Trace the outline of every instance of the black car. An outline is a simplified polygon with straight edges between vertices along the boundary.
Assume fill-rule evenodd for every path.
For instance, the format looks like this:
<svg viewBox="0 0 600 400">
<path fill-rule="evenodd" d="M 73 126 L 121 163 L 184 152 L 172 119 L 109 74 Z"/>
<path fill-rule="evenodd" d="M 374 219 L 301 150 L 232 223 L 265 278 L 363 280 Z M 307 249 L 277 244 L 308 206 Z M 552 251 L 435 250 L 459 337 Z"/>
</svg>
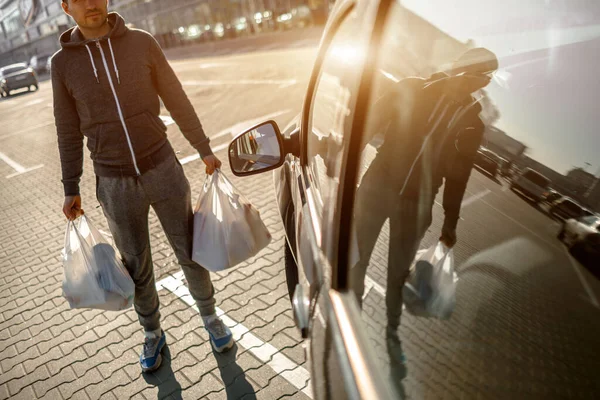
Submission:
<svg viewBox="0 0 600 400">
<path fill-rule="evenodd" d="M 501 167 L 501 160 L 499 156 L 492 152 L 486 149 L 480 148 L 477 153 L 475 161 L 475 165 L 481 170 L 496 180 Z"/>
<path fill-rule="evenodd" d="M 529 154 L 556 170 L 574 164 L 562 149 L 564 141 L 554 140 L 572 125 L 572 113 L 592 118 L 577 142 L 583 152 L 594 136 L 598 113 L 579 113 L 599 91 L 593 55 L 598 43 L 567 43 L 562 47 L 543 40 L 543 16 L 560 15 L 562 3 L 537 2 L 527 9 L 519 3 L 456 1 L 337 0 L 328 21 L 298 116 L 281 130 L 275 121 L 266 121 L 236 137 L 228 150 L 231 171 L 241 177 L 274 170 L 275 196 L 285 235 L 281 275 L 285 274 L 295 322 L 306 342 L 307 368 L 311 373 L 311 391 L 314 399 L 467 398 L 495 399 L 568 396 L 597 397 L 598 321 L 594 293 L 582 289 L 580 277 L 565 252 L 556 252 L 555 235 L 543 213 L 532 213 L 529 205 L 471 172 L 479 143 L 461 140 L 489 123 L 502 122 L 509 136 L 528 138 Z M 423 293 L 430 291 L 431 278 L 443 276 L 441 267 L 413 261 L 431 251 L 452 259 L 458 274 L 455 309 L 448 319 L 430 319 L 403 311 L 399 330 L 389 323 L 402 310 L 404 278 L 417 274 L 424 276 Z M 480 68 L 467 74 L 461 57 L 480 41 L 491 45 L 506 73 L 496 74 L 483 57 L 466 65 Z M 551 182 L 531 169 L 522 176 L 521 190 L 542 195 Z M 471 125 L 454 125 L 462 116 L 457 102 L 482 109 Z M 456 91 L 479 88 L 487 81 L 492 102 L 481 101 L 480 95 L 466 96 Z M 459 235 L 453 254 L 439 245 L 440 235 Z M 514 139 L 500 141 L 507 153 L 514 152 Z M 452 220 L 460 207 L 458 230 L 453 232 Z M 430 139 L 437 129 L 450 135 Z M 584 3 L 577 3 L 577 11 L 586 16 Z M 424 129 L 407 130 L 415 120 Z M 447 277 L 453 263 L 442 264 Z M 270 89 L 256 89 L 259 95 L 268 95 Z M 288 94 L 273 88 L 274 97 Z M 457 282 L 445 280 L 448 289 Z M 452 195 L 464 189 L 464 197 Z"/>
<path fill-rule="evenodd" d="M 543 197 L 543 202 L 550 204 L 552 204 L 559 200 L 563 197 L 563 195 L 553 190 L 549 190 L 551 191 L 546 192 Z"/>
<path fill-rule="evenodd" d="M 0 69 L 0 90 L 2 97 L 10 96 L 10 92 L 22 88 L 28 88 L 31 92 L 32 88 L 37 91 L 39 86 L 37 76 L 34 70 L 23 63 L 6 66 Z"/>
</svg>

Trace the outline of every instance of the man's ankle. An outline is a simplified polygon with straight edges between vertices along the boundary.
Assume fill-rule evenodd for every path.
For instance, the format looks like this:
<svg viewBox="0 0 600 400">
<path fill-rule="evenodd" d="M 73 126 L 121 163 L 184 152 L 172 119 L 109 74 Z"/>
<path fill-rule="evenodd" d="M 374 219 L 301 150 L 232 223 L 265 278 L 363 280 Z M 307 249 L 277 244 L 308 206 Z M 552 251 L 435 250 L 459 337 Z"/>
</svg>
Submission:
<svg viewBox="0 0 600 400">
<path fill-rule="evenodd" d="M 204 326 L 206 326 L 216 319 L 218 319 L 218 317 L 215 312 L 215 314 L 205 315 L 203 315 L 201 316 L 204 324 Z"/>
<path fill-rule="evenodd" d="M 154 330 L 145 331 L 144 333 L 147 338 L 151 339 L 158 338 L 162 336 L 162 330 L 160 327 Z"/>
</svg>

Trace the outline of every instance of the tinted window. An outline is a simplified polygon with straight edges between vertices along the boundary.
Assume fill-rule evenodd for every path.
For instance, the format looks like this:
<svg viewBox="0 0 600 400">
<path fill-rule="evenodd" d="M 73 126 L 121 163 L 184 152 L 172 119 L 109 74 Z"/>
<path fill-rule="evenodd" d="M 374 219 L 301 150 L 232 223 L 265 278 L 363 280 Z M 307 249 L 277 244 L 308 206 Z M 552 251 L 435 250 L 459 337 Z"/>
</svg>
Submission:
<svg viewBox="0 0 600 400">
<path fill-rule="evenodd" d="M 524 173 L 523 177 L 527 179 L 533 183 L 541 187 L 547 187 L 549 183 L 549 180 L 543 176 L 533 171 L 526 171 L 528 172 Z"/>
<path fill-rule="evenodd" d="M 362 306 L 362 316 L 381 369 L 408 398 L 474 398 L 497 399 L 516 398 L 595 397 L 598 389 L 597 354 L 600 349 L 600 319 L 594 317 L 600 308 L 600 283 L 584 265 L 573 259 L 557 237 L 562 227 L 522 193 L 511 192 L 509 178 L 495 181 L 472 167 L 480 144 L 513 163 L 520 170 L 533 169 L 526 177 L 545 188 L 551 180 L 553 187 L 588 208 L 600 212 L 600 187 L 590 189 L 591 174 L 579 171 L 580 181 L 568 175 L 585 161 L 593 161 L 590 171 L 598 170 L 600 116 L 595 99 L 600 88 L 595 67 L 600 36 L 596 29 L 600 14 L 595 2 L 431 0 L 394 1 L 384 27 L 378 58 L 372 61 L 373 74 L 368 115 L 363 131 L 353 215 L 352 243 L 349 250 L 351 286 Z M 452 253 L 457 278 L 454 297 L 440 297 L 436 277 L 449 276 L 443 287 L 452 293 L 454 277 L 418 258 L 437 253 L 450 258 L 449 251 L 436 247 L 441 236 L 450 244 L 457 238 Z M 576 119 L 578 130 L 571 129 Z"/>
<path fill-rule="evenodd" d="M 578 205 L 570 201 L 566 201 L 562 203 L 562 207 L 567 210 L 574 211 L 581 211 L 581 207 Z"/>
<path fill-rule="evenodd" d="M 352 113 L 351 109 L 354 102 L 355 88 L 359 78 L 358 72 L 363 52 L 358 35 L 356 15 L 353 11 L 342 23 L 336 33 L 324 59 L 311 108 L 309 132 L 307 142 L 308 165 L 315 179 L 313 183 L 318 190 L 317 194 L 321 206 L 335 198 L 345 151 L 348 138 L 346 134 L 350 127 Z"/>
</svg>

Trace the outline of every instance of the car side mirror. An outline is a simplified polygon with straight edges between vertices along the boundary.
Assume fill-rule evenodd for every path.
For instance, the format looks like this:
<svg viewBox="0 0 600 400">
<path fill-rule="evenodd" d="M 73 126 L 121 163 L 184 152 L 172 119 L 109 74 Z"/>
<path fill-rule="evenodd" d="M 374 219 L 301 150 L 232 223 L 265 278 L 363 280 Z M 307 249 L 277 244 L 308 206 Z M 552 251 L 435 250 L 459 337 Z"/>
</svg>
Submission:
<svg viewBox="0 0 600 400">
<path fill-rule="evenodd" d="M 284 150 L 284 142 L 283 137 L 277 125 L 274 121 L 268 121 L 253 127 L 237 136 L 232 142 L 229 147 L 229 152 L 228 156 L 232 172 L 237 176 L 243 176 L 252 175 L 272 170 L 279 167 L 283 164 L 285 155 Z"/>
</svg>

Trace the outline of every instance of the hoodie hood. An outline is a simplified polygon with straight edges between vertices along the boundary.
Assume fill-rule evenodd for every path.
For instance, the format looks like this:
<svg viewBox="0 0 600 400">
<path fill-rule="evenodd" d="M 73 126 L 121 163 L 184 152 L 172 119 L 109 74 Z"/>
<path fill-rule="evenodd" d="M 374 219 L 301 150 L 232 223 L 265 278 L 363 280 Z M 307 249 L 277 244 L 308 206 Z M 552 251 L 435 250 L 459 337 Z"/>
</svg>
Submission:
<svg viewBox="0 0 600 400">
<path fill-rule="evenodd" d="M 69 29 L 60 35 L 60 43 L 63 49 L 84 46 L 98 39 L 85 39 L 83 35 L 77 26 Z M 124 35 L 129 29 L 125 24 L 124 19 L 116 12 L 109 13 L 107 18 L 110 29 L 109 33 L 101 38 L 100 39 L 116 38 Z"/>
</svg>

